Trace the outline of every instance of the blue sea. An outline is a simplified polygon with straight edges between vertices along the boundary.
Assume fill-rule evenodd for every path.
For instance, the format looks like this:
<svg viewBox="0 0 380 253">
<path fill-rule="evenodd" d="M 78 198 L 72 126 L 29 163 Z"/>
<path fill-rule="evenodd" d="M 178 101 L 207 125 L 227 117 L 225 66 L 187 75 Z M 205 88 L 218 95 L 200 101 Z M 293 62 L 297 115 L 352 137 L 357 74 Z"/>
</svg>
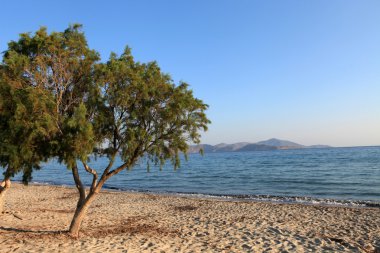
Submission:
<svg viewBox="0 0 380 253">
<path fill-rule="evenodd" d="M 354 147 L 346 148 L 308 149 L 243 152 L 207 153 L 202 156 L 198 154 L 190 154 L 187 162 L 183 159 L 180 169 L 174 170 L 169 161 L 161 170 L 157 167 L 151 166 L 149 172 L 147 171 L 146 160 L 141 160 L 139 164 L 129 171 L 124 171 L 112 178 L 105 184 L 104 188 L 129 191 L 143 191 L 170 194 L 252 200 L 258 201 L 293 202 L 311 204 L 316 203 L 321 204 L 367 206 L 380 206 L 380 147 Z M 72 173 L 54 159 L 44 164 L 41 170 L 33 173 L 33 182 L 61 185 L 73 185 Z M 90 163 L 99 172 L 106 167 L 107 158 L 98 158 Z M 86 185 L 91 182 L 91 177 L 81 167 L 80 172 Z M 116 165 L 121 163 L 119 158 Z"/>
</svg>

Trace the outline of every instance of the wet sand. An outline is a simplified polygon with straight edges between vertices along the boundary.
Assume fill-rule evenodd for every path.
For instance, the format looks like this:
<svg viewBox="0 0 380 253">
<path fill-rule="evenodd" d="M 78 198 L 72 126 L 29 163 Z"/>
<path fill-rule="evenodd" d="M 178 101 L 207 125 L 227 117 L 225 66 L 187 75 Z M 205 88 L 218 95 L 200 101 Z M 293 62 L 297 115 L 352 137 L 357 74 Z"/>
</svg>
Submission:
<svg viewBox="0 0 380 253">
<path fill-rule="evenodd" d="M 293 204 L 280 204 L 257 202 L 231 201 L 173 196 L 167 196 L 155 194 L 103 191 L 93 203 L 84 222 L 78 239 L 71 238 L 64 233 L 68 228 L 75 208 L 77 197 L 76 189 L 67 187 L 40 185 L 31 185 L 27 187 L 19 184 L 13 184 L 7 195 L 5 210 L 0 219 L 0 252 L 373 252 L 375 247 L 380 247 L 380 208 L 365 208 L 333 207 Z"/>
</svg>

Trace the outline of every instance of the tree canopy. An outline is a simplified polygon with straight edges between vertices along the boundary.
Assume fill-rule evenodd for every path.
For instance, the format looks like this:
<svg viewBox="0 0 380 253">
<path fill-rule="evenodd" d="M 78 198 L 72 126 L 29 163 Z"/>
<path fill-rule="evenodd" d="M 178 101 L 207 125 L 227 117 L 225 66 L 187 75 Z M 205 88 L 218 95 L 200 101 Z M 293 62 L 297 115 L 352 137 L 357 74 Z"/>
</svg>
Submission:
<svg viewBox="0 0 380 253">
<path fill-rule="evenodd" d="M 1 66 L 0 105 L 0 136 L 6 140 L 0 147 L 0 164 L 9 168 L 9 177 L 23 169 L 26 180 L 31 178 L 31 174 L 34 168 L 38 168 L 40 162 L 51 157 L 56 157 L 70 168 L 79 193 L 77 208 L 69 230 L 72 235 L 77 236 L 81 222 L 89 206 L 106 181 L 124 169 L 131 169 L 139 159 L 146 156 L 151 163 L 163 165 L 166 160 L 171 160 L 175 169 L 180 165 L 179 154 L 187 152 L 189 143 L 200 143 L 200 131 L 206 131 L 209 123 L 205 113 L 208 107 L 202 100 L 195 98 L 187 83 L 180 82 L 177 86 L 168 74 L 163 73 L 156 62 L 141 63 L 134 60 L 130 48 L 126 47 L 125 51 L 119 56 L 113 53 L 107 62 L 101 63 L 97 52 L 89 48 L 80 25 L 74 25 L 62 32 L 48 33 L 43 27 L 34 34 L 21 34 L 19 40 L 10 42 Z M 78 172 L 78 162 L 81 162 L 85 170 L 93 176 L 93 181 L 87 194 Z M 96 155 L 108 157 L 109 163 L 105 168 L 91 168 L 88 163 Z M 114 164 L 116 156 L 120 156 L 122 164 Z"/>
<path fill-rule="evenodd" d="M 162 166 L 166 160 L 170 159 L 176 169 L 180 164 L 179 154 L 187 152 L 189 142 L 200 143 L 200 130 L 206 131 L 208 122 L 205 112 L 208 106 L 198 99 L 194 98 L 193 94 L 186 83 L 180 83 L 177 87 L 168 74 L 163 73 L 156 62 L 140 63 L 135 61 L 128 46 L 120 57 L 115 54 L 111 54 L 110 59 L 105 63 L 97 64 L 95 72 L 96 95 L 88 101 L 89 113 L 87 117 L 91 125 L 92 132 L 87 132 L 96 136 L 94 146 L 97 154 L 108 157 L 110 163 L 104 168 L 91 168 L 88 163 L 89 157 L 81 160 L 85 170 L 93 176 L 90 192 L 86 195 L 78 173 L 73 173 L 80 195 L 77 208 L 70 227 L 70 233 L 76 237 L 79 232 L 81 222 L 89 206 L 106 181 L 111 177 L 126 169 L 131 169 L 139 159 L 145 156 L 151 161 Z M 122 163 L 114 165 L 117 154 L 121 157 Z M 74 171 L 78 168 L 74 165 Z"/>
<path fill-rule="evenodd" d="M 0 139 L 2 140 L 0 144 L 0 165 L 6 169 L 5 174 L 6 178 L 12 177 L 19 172 L 23 172 L 23 180 L 25 184 L 31 179 L 32 169 L 39 169 L 40 162 L 49 158 L 48 141 L 57 131 L 51 116 L 54 108 L 54 104 L 49 93 L 44 92 L 44 90 L 27 88 L 20 89 L 7 85 L 0 81 Z"/>
<path fill-rule="evenodd" d="M 19 40 L 8 43 L 8 48 L 4 53 L 0 68 L 0 135 L 2 139 L 0 146 L 0 165 L 5 169 L 3 183 L 7 181 L 18 172 L 23 172 L 23 180 L 26 184 L 31 179 L 33 169 L 40 169 L 40 163 L 51 157 L 58 157 L 68 165 L 72 165 L 77 157 L 65 156 L 67 149 L 75 149 L 79 144 L 79 138 L 75 142 L 69 140 L 72 135 L 68 130 L 75 131 L 75 118 L 79 116 L 80 106 L 88 97 L 90 87 L 92 83 L 94 65 L 99 58 L 98 53 L 89 49 L 80 25 L 72 25 L 62 32 L 47 33 L 47 29 L 43 27 L 33 34 L 29 33 L 20 34 Z M 4 199 L 3 193 L 5 189 L 0 187 L 0 200 Z M 77 155 L 84 152 L 76 149 L 76 153 L 71 152 L 70 155 Z M 90 152 L 88 145 L 84 145 L 86 153 Z M 62 138 L 65 130 L 65 138 Z"/>
</svg>

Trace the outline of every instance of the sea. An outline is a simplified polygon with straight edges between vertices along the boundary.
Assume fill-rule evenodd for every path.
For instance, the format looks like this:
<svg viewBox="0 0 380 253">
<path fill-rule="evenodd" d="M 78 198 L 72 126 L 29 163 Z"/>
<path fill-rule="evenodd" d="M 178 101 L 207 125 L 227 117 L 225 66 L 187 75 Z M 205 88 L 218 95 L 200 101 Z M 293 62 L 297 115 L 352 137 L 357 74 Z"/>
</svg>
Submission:
<svg viewBox="0 0 380 253">
<path fill-rule="evenodd" d="M 190 154 L 187 162 L 182 156 L 181 167 L 175 170 L 169 162 L 161 168 L 152 164 L 148 170 L 146 159 L 142 159 L 133 169 L 124 171 L 113 177 L 104 185 L 105 189 L 124 191 L 150 192 L 162 194 L 174 194 L 184 196 L 212 198 L 219 198 L 229 200 L 260 201 L 329 205 L 368 207 L 380 207 L 380 147 L 352 147 L 344 148 L 299 149 L 289 150 L 215 153 L 195 154 Z M 42 165 L 41 170 L 34 172 L 32 183 L 74 186 L 71 172 L 63 165 L 53 159 Z M 107 166 L 108 160 L 104 157 L 92 158 L 90 165 L 100 173 Z M 86 185 L 90 185 L 92 177 L 81 166 L 80 171 L 83 181 Z M 120 165 L 122 161 L 118 157 L 114 166 Z M 15 179 L 20 180 L 22 176 L 18 175 Z"/>
</svg>

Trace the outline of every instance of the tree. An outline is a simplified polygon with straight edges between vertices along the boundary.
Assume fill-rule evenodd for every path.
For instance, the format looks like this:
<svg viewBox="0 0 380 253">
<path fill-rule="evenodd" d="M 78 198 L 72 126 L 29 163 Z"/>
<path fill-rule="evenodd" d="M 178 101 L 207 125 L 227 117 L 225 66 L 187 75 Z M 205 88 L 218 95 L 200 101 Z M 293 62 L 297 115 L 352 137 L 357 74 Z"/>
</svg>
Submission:
<svg viewBox="0 0 380 253">
<path fill-rule="evenodd" d="M 0 189 L 4 194 L 10 183 L 10 178 L 19 171 L 23 171 L 25 181 L 30 180 L 33 169 L 39 168 L 39 163 L 53 156 L 57 156 L 71 168 L 74 161 L 86 151 L 85 155 L 92 151 L 88 149 L 90 141 L 80 150 L 72 150 L 70 154 L 65 151 L 80 143 L 80 136 L 75 136 L 75 127 L 73 122 L 88 98 L 95 63 L 99 58 L 98 53 L 89 49 L 80 25 L 72 25 L 63 32 L 55 32 L 48 34 L 45 28 L 41 28 L 34 34 L 27 33 L 21 34 L 19 40 L 10 42 L 5 52 L 1 66 L 1 84 L 0 125 L 0 134 L 4 141 L 0 147 L 0 165 L 5 168 L 5 176 L 3 185 Z M 73 168 L 73 173 L 77 173 L 77 168 Z M 76 137 L 79 141 L 74 141 Z"/>
<path fill-rule="evenodd" d="M 52 117 L 54 109 L 54 103 L 49 93 L 42 89 L 29 87 L 25 87 L 23 83 L 13 79 L 13 82 L 5 82 L 5 76 L 7 64 L 1 67 L 0 80 L 0 166 L 4 168 L 4 178 L 0 186 L 0 213 L 2 213 L 4 206 L 5 196 L 11 184 L 11 178 L 19 172 L 23 173 L 23 183 L 26 184 L 32 179 L 32 171 L 35 169 L 40 169 L 40 163 L 47 160 L 49 157 L 48 141 L 54 134 L 57 131 Z"/>
<path fill-rule="evenodd" d="M 32 156 L 37 158 L 23 160 L 22 166 L 8 166 L 11 172 L 17 167 L 38 165 L 41 157 L 56 157 L 70 169 L 79 194 L 76 210 L 68 232 L 73 236 L 78 236 L 82 220 L 91 204 L 108 179 L 126 169 L 131 169 L 144 155 L 150 161 L 162 166 L 166 160 L 171 159 L 175 169 L 180 165 L 179 154 L 187 152 L 189 142 L 199 143 L 201 130 L 206 131 L 209 121 L 204 113 L 208 106 L 194 97 L 187 84 L 182 82 L 177 87 L 168 75 L 162 73 L 156 62 L 144 63 L 135 62 L 128 47 L 119 58 L 113 53 L 107 63 L 97 63 L 99 56 L 97 52 L 89 49 L 80 25 L 74 25 L 62 32 L 47 33 L 45 27 L 32 34 L 22 34 L 17 42 L 9 43 L 1 68 L 6 70 L 2 81 L 6 87 L 29 94 L 30 101 L 25 105 L 33 105 L 28 112 L 32 115 L 21 115 L 18 125 L 33 130 L 34 117 L 50 120 L 46 124 L 49 134 L 40 142 L 34 142 L 40 138 L 31 138 Z M 107 157 L 110 162 L 101 172 L 90 167 L 88 163 L 94 154 Z M 78 172 L 78 162 L 82 163 L 86 171 L 94 177 L 87 195 Z M 41 106 L 47 109 L 40 112 L 33 106 L 38 103 L 39 92 L 47 98 Z M 10 129 L 11 119 L 4 118 L 4 129 Z M 114 165 L 116 156 L 121 156 L 122 164 Z M 20 102 L 11 100 L 8 104 L 12 106 Z M 29 136 L 27 133 L 20 141 L 28 140 Z M 7 153 L 0 150 L 0 156 L 6 157 Z M 12 111 L 4 108 L 5 114 Z M 26 171 L 31 175 L 32 169 Z"/>
<path fill-rule="evenodd" d="M 90 167 L 86 158 L 81 160 L 86 171 L 94 177 L 87 196 L 82 192 L 80 203 L 77 207 L 68 232 L 75 237 L 79 235 L 81 223 L 90 205 L 108 179 L 126 169 L 132 169 L 136 162 L 144 156 L 148 158 L 150 162 L 163 165 L 166 159 L 171 159 L 175 169 L 180 165 L 179 156 L 181 152 L 186 154 L 189 142 L 200 143 L 200 130 L 206 131 L 209 121 L 204 113 L 208 106 L 198 99 L 194 98 L 193 94 L 186 83 L 181 83 L 176 87 L 169 75 L 162 73 L 156 62 L 144 64 L 134 61 L 129 48 L 126 48 L 125 52 L 119 57 L 112 53 L 108 63 L 97 65 L 96 78 L 98 89 L 96 97 L 88 107 L 97 112 L 90 119 L 93 133 L 96 137 L 97 154 L 107 157 L 109 161 L 107 166 L 101 170 L 101 174 L 95 169 Z M 123 163 L 114 166 L 115 159 L 119 155 Z M 79 174 L 74 174 L 75 182 L 81 182 Z"/>
</svg>

